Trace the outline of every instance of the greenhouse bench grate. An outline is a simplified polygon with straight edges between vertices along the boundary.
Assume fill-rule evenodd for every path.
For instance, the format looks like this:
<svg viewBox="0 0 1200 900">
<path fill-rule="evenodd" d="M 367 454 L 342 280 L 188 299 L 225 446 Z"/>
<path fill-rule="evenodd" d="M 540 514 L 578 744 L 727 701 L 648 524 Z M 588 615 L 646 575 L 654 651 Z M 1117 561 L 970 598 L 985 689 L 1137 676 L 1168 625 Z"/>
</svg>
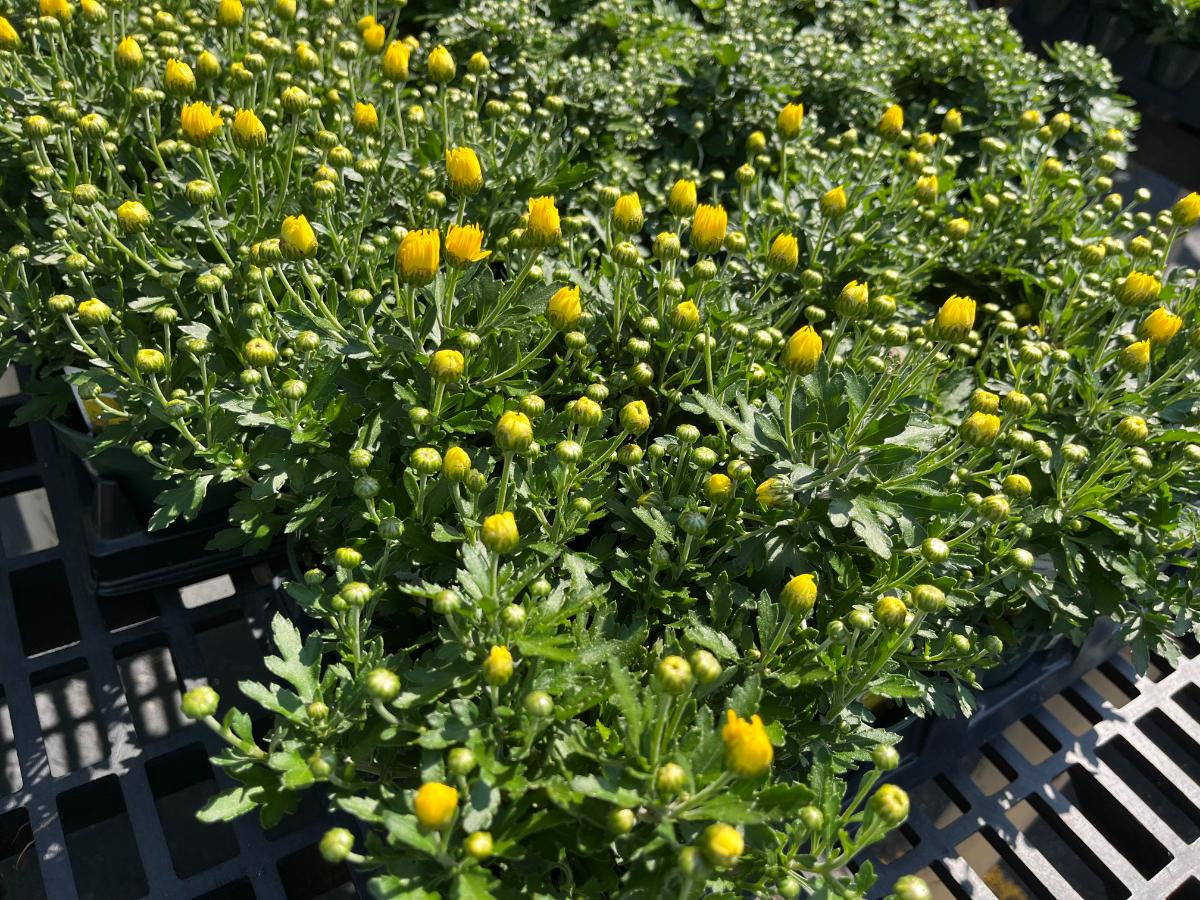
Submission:
<svg viewBox="0 0 1200 900">
<path fill-rule="evenodd" d="M 1157 659 L 1144 676 L 1137 676 L 1125 653 L 1117 654 L 1040 703 L 1027 705 L 998 725 L 975 750 L 941 753 L 936 739 L 925 744 L 926 759 L 941 758 L 943 770 L 898 770 L 896 781 L 909 790 L 912 810 L 906 824 L 868 852 L 881 878 L 871 896 L 884 897 L 899 876 L 917 872 L 929 882 L 935 898 L 1124 898 L 1147 900 L 1200 897 L 1200 646 L 1189 639 L 1176 669 Z"/>
<path fill-rule="evenodd" d="M 277 608 L 272 562 L 244 560 L 219 576 L 115 596 L 98 596 L 92 579 L 82 516 L 49 428 L 42 424 L 7 428 L 20 401 L 11 372 L 0 383 L 0 424 L 5 438 L 0 456 L 0 896 L 8 900 L 131 900 L 138 897 L 225 900 L 329 900 L 359 896 L 358 875 L 322 861 L 315 845 L 332 820 L 319 791 L 305 793 L 299 812 L 265 833 L 252 815 L 228 825 L 201 825 L 194 815 L 208 797 L 232 783 L 207 760 L 222 747 L 216 734 L 183 718 L 179 701 L 184 690 L 208 681 L 229 701 L 239 699 L 238 680 L 266 676 L 261 656 L 269 649 L 269 620 Z"/>
</svg>

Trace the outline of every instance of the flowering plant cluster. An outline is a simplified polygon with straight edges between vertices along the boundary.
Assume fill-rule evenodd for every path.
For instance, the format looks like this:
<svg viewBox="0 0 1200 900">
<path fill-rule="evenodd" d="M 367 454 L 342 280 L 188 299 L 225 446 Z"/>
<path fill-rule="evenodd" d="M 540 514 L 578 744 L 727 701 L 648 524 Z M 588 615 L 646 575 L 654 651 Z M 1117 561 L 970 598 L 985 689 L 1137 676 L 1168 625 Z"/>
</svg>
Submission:
<svg viewBox="0 0 1200 900">
<path fill-rule="evenodd" d="M 623 183 L 628 155 L 595 153 L 591 140 L 614 121 L 534 79 L 512 87 L 506 70 L 556 48 L 462 52 L 405 35 L 396 18 L 336 1 L 106 7 L 97 0 L 40 0 L 39 14 L 0 20 L 0 61 L 9 97 L 0 126 L 9 247 L 1 265 L 5 357 L 29 364 L 52 412 L 55 383 L 70 382 L 96 411 L 101 447 L 128 446 L 165 480 L 151 528 L 194 516 L 215 485 L 240 488 L 219 545 L 259 549 L 287 534 L 295 563 L 288 590 L 305 615 L 275 619 L 269 683 L 243 682 L 242 694 L 275 717 L 266 735 L 208 687 L 189 691 L 183 708 L 229 742 L 218 761 L 238 784 L 205 807 L 209 821 L 257 811 L 271 825 L 318 785 L 362 830 L 332 829 L 320 846 L 327 859 L 368 868 L 378 897 L 861 895 L 875 884 L 872 866 L 846 864 L 908 815 L 905 792 L 879 780 L 898 765 L 896 722 L 910 715 L 969 713 L 980 674 L 1047 632 L 1081 638 L 1101 615 L 1123 627 L 1141 663 L 1195 626 L 1197 588 L 1189 569 L 1200 475 L 1198 273 L 1169 266 L 1171 246 L 1200 219 L 1200 196 L 1184 197 L 1157 220 L 1111 190 L 1129 137 L 1100 113 L 1028 106 L 1008 120 L 938 101 L 886 102 L 825 128 L 797 93 L 734 114 L 753 128 L 727 140 L 737 166 L 728 181 L 701 164 L 639 153 L 640 174 Z M 901 898 L 928 896 L 918 879 L 894 886 Z"/>
</svg>

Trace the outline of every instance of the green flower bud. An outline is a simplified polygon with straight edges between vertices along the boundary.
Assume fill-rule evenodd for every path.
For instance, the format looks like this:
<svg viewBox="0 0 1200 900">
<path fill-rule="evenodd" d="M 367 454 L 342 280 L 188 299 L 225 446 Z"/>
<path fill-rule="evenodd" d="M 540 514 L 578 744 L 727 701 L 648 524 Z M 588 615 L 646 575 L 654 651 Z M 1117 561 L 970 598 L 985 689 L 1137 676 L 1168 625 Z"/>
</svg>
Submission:
<svg viewBox="0 0 1200 900">
<path fill-rule="evenodd" d="M 399 694 L 401 686 L 399 677 L 393 672 L 387 668 L 379 667 L 372 670 L 367 674 L 365 684 L 367 692 L 373 699 L 378 700 L 385 704 L 391 703 Z"/>
<path fill-rule="evenodd" d="M 190 689 L 182 699 L 181 707 L 184 714 L 188 719 L 197 720 L 215 715 L 219 704 L 219 695 L 213 688 L 205 685 Z"/>
<path fill-rule="evenodd" d="M 319 850 L 322 857 L 331 864 L 336 864 L 344 862 L 352 852 L 354 844 L 354 835 L 347 829 L 339 827 L 328 830 L 319 842 Z"/>
</svg>

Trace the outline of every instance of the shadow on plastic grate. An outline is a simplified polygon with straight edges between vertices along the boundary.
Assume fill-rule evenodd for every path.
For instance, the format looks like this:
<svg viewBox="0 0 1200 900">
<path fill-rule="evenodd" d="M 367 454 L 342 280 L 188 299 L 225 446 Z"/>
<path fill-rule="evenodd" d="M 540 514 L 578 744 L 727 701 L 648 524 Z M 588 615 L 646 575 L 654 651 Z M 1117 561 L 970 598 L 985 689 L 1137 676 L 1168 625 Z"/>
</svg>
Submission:
<svg viewBox="0 0 1200 900">
<path fill-rule="evenodd" d="M 973 751 L 945 755 L 958 762 L 929 778 L 928 767 L 917 777 L 896 779 L 910 791 L 911 813 L 906 824 L 871 852 L 881 879 L 871 896 L 884 897 L 896 879 L 911 872 L 924 876 L 936 898 L 971 898 L 975 900 L 1134 898 L 1138 900 L 1193 900 L 1200 897 L 1200 646 L 1189 640 L 1179 667 L 1173 671 L 1162 661 L 1138 678 L 1124 653 L 1112 657 L 1036 707 L 1021 710 Z M 939 753 L 935 742 L 925 747 L 927 757 Z"/>
<path fill-rule="evenodd" d="M 230 782 L 207 761 L 221 743 L 207 728 L 187 722 L 179 710 L 182 692 L 207 680 L 227 699 L 239 698 L 237 680 L 266 675 L 261 664 L 276 600 L 269 563 L 244 561 L 213 578 L 114 596 L 96 596 L 81 511 L 65 478 L 53 436 L 45 425 L 8 428 L 19 401 L 12 372 L 0 380 L 0 703 L 0 896 L 6 900 L 176 900 L 327 900 L 360 896 L 348 870 L 323 863 L 315 845 L 331 821 L 316 791 L 279 827 L 265 834 L 252 817 L 216 827 L 197 823 L 195 813 L 211 795 Z"/>
</svg>

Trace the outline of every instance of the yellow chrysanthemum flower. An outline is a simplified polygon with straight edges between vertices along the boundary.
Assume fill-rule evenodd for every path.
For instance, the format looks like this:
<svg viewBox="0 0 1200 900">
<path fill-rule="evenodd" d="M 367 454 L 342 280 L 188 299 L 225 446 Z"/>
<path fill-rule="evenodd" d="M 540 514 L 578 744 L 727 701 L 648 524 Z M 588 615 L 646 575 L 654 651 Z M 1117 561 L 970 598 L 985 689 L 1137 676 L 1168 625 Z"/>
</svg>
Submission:
<svg viewBox="0 0 1200 900">
<path fill-rule="evenodd" d="M 144 64 L 144 56 L 140 44 L 131 35 L 120 41 L 114 53 L 115 62 L 119 68 L 129 71 L 137 70 Z"/>
<path fill-rule="evenodd" d="M 280 236 L 281 247 L 286 255 L 293 258 L 302 258 L 314 255 L 318 248 L 318 239 L 312 227 L 304 215 L 287 216 L 282 222 Z"/>
<path fill-rule="evenodd" d="M 636 192 L 620 195 L 613 208 L 613 222 L 618 231 L 629 234 L 640 231 L 644 223 L 644 216 L 640 202 L 640 198 Z"/>
<path fill-rule="evenodd" d="M 579 288 L 574 286 L 565 286 L 558 289 L 548 302 L 546 315 L 550 323 L 556 330 L 565 331 L 574 327 L 582 315 L 582 307 Z"/>
<path fill-rule="evenodd" d="M 762 721 L 758 715 L 753 715 L 750 720 L 741 719 L 733 710 L 728 710 L 725 724 L 722 728 L 721 736 L 725 746 L 726 768 L 732 773 L 740 777 L 753 778 L 765 773 L 770 767 L 774 756 L 773 748 Z"/>
<path fill-rule="evenodd" d="M 267 133 L 264 125 L 254 112 L 248 109 L 238 109 L 235 114 L 231 128 L 233 139 L 236 145 L 245 150 L 259 149 L 266 145 Z"/>
<path fill-rule="evenodd" d="M 797 238 L 789 233 L 782 233 L 775 238 L 770 248 L 768 256 L 768 265 L 771 270 L 777 272 L 789 271 L 797 267 L 799 255 L 799 247 Z"/>
<path fill-rule="evenodd" d="M 780 111 L 777 117 L 777 130 L 784 139 L 791 140 L 798 136 L 802 126 L 804 114 L 804 107 L 802 103 L 788 103 Z"/>
<path fill-rule="evenodd" d="M 554 196 L 543 196 L 528 199 L 528 226 L 525 234 L 530 244 L 536 247 L 544 247 L 558 242 L 561 235 L 561 222 Z"/>
<path fill-rule="evenodd" d="M 1173 206 L 1171 212 L 1172 222 L 1176 227 L 1189 228 L 1196 224 L 1200 219 L 1200 194 L 1193 192 L 1178 200 Z"/>
<path fill-rule="evenodd" d="M 396 82 L 407 80 L 409 76 L 409 66 L 411 50 L 403 41 L 391 41 L 384 54 L 382 62 L 382 70 L 385 77 Z"/>
<path fill-rule="evenodd" d="M 465 225 L 450 225 L 447 231 L 445 247 L 448 264 L 458 268 L 465 268 L 489 256 L 491 251 L 482 250 L 484 235 L 482 228 L 474 223 Z"/>
<path fill-rule="evenodd" d="M 431 80 L 438 84 L 444 84 L 452 80 L 456 73 L 456 65 L 452 55 L 444 45 L 439 45 L 430 52 L 427 63 L 428 72 Z"/>
<path fill-rule="evenodd" d="M 397 265 L 401 276 L 407 283 L 419 286 L 426 285 L 433 281 L 438 269 L 440 260 L 440 233 L 435 229 L 421 229 L 408 232 L 402 240 L 397 251 Z"/>
<path fill-rule="evenodd" d="M 370 53 L 378 53 L 383 49 L 386 38 L 386 29 L 382 24 L 374 23 L 363 30 L 362 35 L 363 44 Z"/>
<path fill-rule="evenodd" d="M 221 26 L 227 28 L 235 28 L 241 24 L 244 14 L 244 9 L 241 0 L 220 0 L 216 17 L 217 23 Z"/>
<path fill-rule="evenodd" d="M 362 133 L 374 133 L 379 127 L 379 118 L 375 106 L 367 103 L 356 102 L 353 114 L 354 129 Z"/>
<path fill-rule="evenodd" d="M 219 131 L 224 123 L 220 115 L 214 112 L 206 102 L 198 101 L 185 105 L 181 111 L 181 128 L 187 140 L 198 146 L 202 146 L 209 142 Z"/>
<path fill-rule="evenodd" d="M 69 0 L 39 0 L 39 11 L 42 16 L 55 18 L 61 22 L 68 22 L 73 16 L 74 10 Z"/>
<path fill-rule="evenodd" d="M 690 235 L 690 243 L 699 253 L 716 253 L 721 247 L 725 238 L 728 220 L 727 211 L 719 204 L 701 204 L 696 208 L 693 218 Z"/>
<path fill-rule="evenodd" d="M 887 108 L 881 117 L 877 125 L 877 133 L 885 138 L 895 138 L 902 132 L 904 125 L 904 111 L 899 105 L 893 104 Z"/>
<path fill-rule="evenodd" d="M 784 347 L 781 359 L 783 367 L 789 372 L 796 375 L 806 375 L 814 372 L 822 355 L 823 345 L 822 338 L 812 326 L 806 325 L 796 331 L 788 340 Z"/>
<path fill-rule="evenodd" d="M 994 442 L 999 433 L 1001 425 L 1001 418 L 993 414 L 977 411 L 970 414 L 960 426 L 959 432 L 964 442 L 972 446 L 979 447 L 987 446 Z"/>
<path fill-rule="evenodd" d="M 668 197 L 668 207 L 672 214 L 681 218 L 690 216 L 695 212 L 697 204 L 697 186 L 694 181 L 687 179 L 679 179 L 673 184 Z"/>
<path fill-rule="evenodd" d="M 451 189 L 456 193 L 462 195 L 472 195 L 482 188 L 484 180 L 480 162 L 473 148 L 459 146 L 444 151 L 447 173 Z"/>
<path fill-rule="evenodd" d="M 1144 320 L 1139 330 L 1141 336 L 1155 343 L 1162 344 L 1167 344 L 1175 337 L 1182 325 L 1182 318 L 1172 313 L 1164 307 L 1158 307 Z"/>
<path fill-rule="evenodd" d="M 944 340 L 958 341 L 966 337 L 974 326 L 976 311 L 976 301 L 968 296 L 954 295 L 945 301 L 936 314 L 935 327 L 938 336 Z"/>
<path fill-rule="evenodd" d="M 822 195 L 819 202 L 819 206 L 822 214 L 829 218 L 835 218 L 844 214 L 848 206 L 848 202 L 844 187 L 839 185 Z"/>
<path fill-rule="evenodd" d="M 196 85 L 196 78 L 189 64 L 173 58 L 168 60 L 165 66 L 164 85 L 166 91 L 175 96 L 187 96 L 194 92 Z"/>
<path fill-rule="evenodd" d="M 20 48 L 21 42 L 19 35 L 8 19 L 0 15 L 0 50 L 14 51 Z"/>
<path fill-rule="evenodd" d="M 1117 299 L 1128 306 L 1141 306 L 1156 299 L 1161 291 L 1162 284 L 1155 276 L 1132 270 L 1118 286 L 1117 291 Z"/>
</svg>

